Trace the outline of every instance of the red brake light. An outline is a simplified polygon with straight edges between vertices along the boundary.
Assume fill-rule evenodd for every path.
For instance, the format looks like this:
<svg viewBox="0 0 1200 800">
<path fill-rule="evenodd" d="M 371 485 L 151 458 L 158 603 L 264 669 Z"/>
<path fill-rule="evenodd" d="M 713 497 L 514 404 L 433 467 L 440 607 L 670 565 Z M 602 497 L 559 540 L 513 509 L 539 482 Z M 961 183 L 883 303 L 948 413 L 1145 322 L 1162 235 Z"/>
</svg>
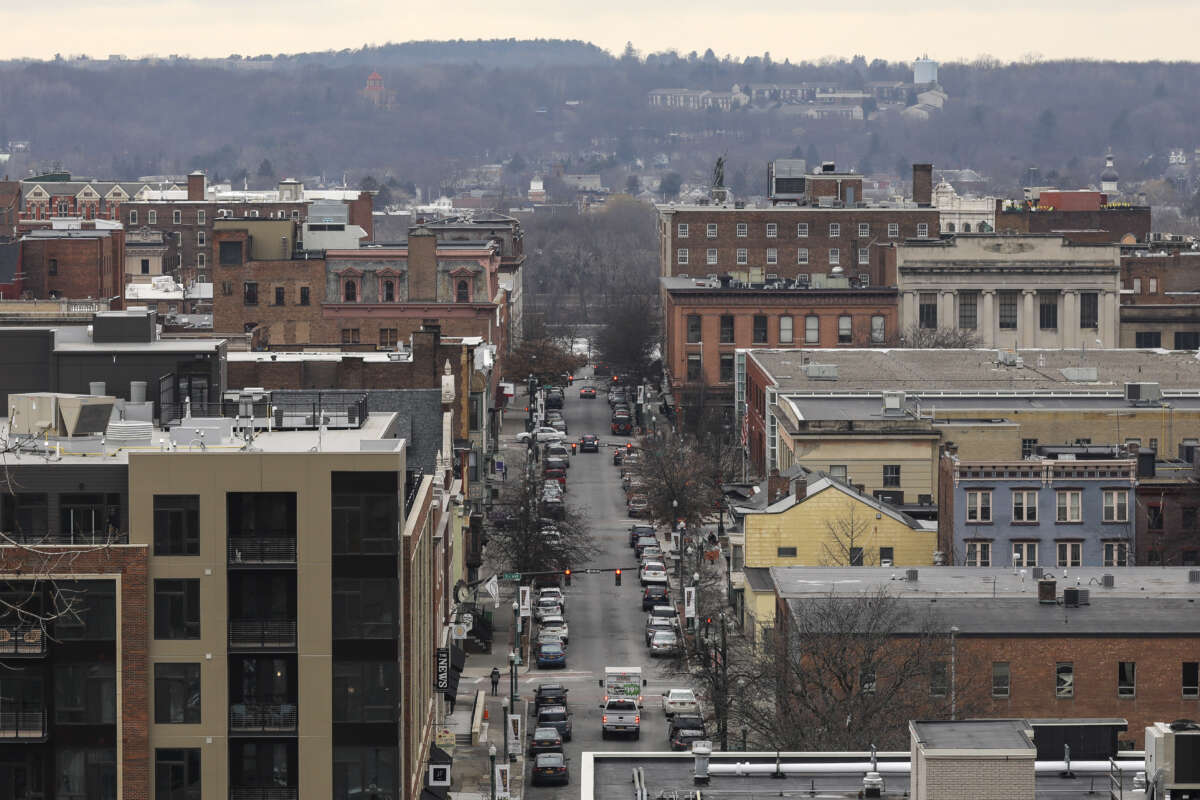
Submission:
<svg viewBox="0 0 1200 800">
<path fill-rule="evenodd" d="M 607 715 L 603 715 L 602 718 L 602 724 L 606 724 L 607 722 Z"/>
<path fill-rule="evenodd" d="M 638 716 L 635 716 L 635 724 L 640 724 L 640 715 L 636 715 Z"/>
</svg>

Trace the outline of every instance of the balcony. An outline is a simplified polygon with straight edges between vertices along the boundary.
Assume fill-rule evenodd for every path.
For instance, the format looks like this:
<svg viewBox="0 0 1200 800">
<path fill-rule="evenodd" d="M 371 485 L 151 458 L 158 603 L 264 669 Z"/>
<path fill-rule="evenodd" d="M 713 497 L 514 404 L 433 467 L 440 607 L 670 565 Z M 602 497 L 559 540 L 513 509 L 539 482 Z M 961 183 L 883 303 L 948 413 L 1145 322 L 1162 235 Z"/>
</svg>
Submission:
<svg viewBox="0 0 1200 800">
<path fill-rule="evenodd" d="M 297 559 L 297 543 L 295 538 L 247 538 L 229 538 L 228 543 L 228 563 L 230 567 L 288 567 L 295 566 Z"/>
<path fill-rule="evenodd" d="M 235 786 L 230 787 L 229 800 L 298 800 L 298 787 L 274 786 Z"/>
<path fill-rule="evenodd" d="M 37 658 L 45 656 L 47 652 L 47 636 L 40 626 L 34 625 L 0 625 L 0 656 L 7 657 L 22 657 Z"/>
<path fill-rule="evenodd" d="M 231 649 L 245 650 L 276 649 L 294 649 L 297 644 L 297 624 L 294 620 L 278 619 L 235 619 L 229 621 L 229 645 Z"/>
<path fill-rule="evenodd" d="M 20 531 L 4 532 L 0 540 L 0 545 L 49 545 L 72 546 L 92 546 L 129 543 L 128 532 L 112 530 L 111 531 L 79 532 L 24 532 Z"/>
<path fill-rule="evenodd" d="M 44 741 L 48 738 L 47 713 L 45 709 L 38 707 L 22 710 L 6 710 L 0 711 L 0 741 L 24 741 L 37 742 Z"/>
<path fill-rule="evenodd" d="M 285 702 L 280 698 L 270 702 L 233 703 L 230 708 L 230 720 L 229 724 L 231 733 L 252 734 L 273 734 L 297 731 L 297 704 Z"/>
</svg>

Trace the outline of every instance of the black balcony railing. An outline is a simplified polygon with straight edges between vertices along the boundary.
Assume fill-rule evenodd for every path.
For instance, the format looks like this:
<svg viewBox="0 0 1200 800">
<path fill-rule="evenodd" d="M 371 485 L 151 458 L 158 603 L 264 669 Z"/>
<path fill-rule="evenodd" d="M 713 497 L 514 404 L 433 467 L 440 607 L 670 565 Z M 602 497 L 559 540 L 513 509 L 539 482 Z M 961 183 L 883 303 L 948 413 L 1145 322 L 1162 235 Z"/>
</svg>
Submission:
<svg viewBox="0 0 1200 800">
<path fill-rule="evenodd" d="M 39 625 L 0 625 L 0 656 L 40 657 L 45 655 L 47 651 L 47 635 Z"/>
<path fill-rule="evenodd" d="M 295 565 L 297 558 L 297 543 L 295 538 L 247 538 L 232 538 L 228 540 L 228 562 L 230 566 L 287 565 Z"/>
<path fill-rule="evenodd" d="M 230 787 L 230 800 L 298 800 L 298 788 L 283 786 L 243 786 L 235 785 Z"/>
<path fill-rule="evenodd" d="M 294 732 L 297 728 L 297 704 L 278 700 L 267 702 L 257 702 L 235 703 L 230 706 L 230 731 L 235 732 L 261 732 L 265 733 Z"/>
<path fill-rule="evenodd" d="M 229 621 L 229 644 L 231 648 L 248 649 L 294 648 L 297 643 L 297 624 L 294 620 L 274 619 L 235 619 Z"/>
<path fill-rule="evenodd" d="M 337 429 L 361 429 L 368 412 L 366 393 L 351 391 L 291 391 L 271 391 L 254 402 L 234 400 L 206 401 L 188 403 L 166 402 L 161 403 L 160 417 L 164 426 L 180 423 L 186 416 L 240 418 L 245 425 L 252 425 L 257 429 L 277 428 L 282 429 L 315 429 L 323 425 Z"/>
<path fill-rule="evenodd" d="M 44 708 L 36 707 L 26 709 L 12 710 L 8 709 L 0 710 L 0 740 L 42 740 L 47 738 L 47 714 Z"/>
</svg>

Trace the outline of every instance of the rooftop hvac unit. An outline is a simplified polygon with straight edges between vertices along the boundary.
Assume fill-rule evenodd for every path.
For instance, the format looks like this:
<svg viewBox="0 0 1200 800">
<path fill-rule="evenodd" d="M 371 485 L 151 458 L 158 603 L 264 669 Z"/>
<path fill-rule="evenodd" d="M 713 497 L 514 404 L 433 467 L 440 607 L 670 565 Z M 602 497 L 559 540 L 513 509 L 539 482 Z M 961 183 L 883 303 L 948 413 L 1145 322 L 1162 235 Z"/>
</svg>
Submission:
<svg viewBox="0 0 1200 800">
<path fill-rule="evenodd" d="M 1189 720 L 1180 720 L 1170 723 L 1159 722 L 1145 728 L 1145 754 L 1147 779 L 1155 782 L 1155 797 L 1165 796 L 1191 798 L 1200 797 L 1200 726 Z"/>
<path fill-rule="evenodd" d="M 1041 580 L 1044 575 L 1044 568 L 1039 566 L 1031 567 L 1031 574 L 1033 579 L 1037 580 Z"/>
<path fill-rule="evenodd" d="M 1023 360 L 1016 352 L 1007 350 L 997 350 L 997 363 L 1006 366 L 1019 366 L 1023 364 Z"/>
<path fill-rule="evenodd" d="M 905 398 L 905 391 L 888 390 L 883 392 L 882 396 L 883 400 L 883 412 L 885 416 L 902 416 L 904 412 Z"/>
<path fill-rule="evenodd" d="M 9 412 L 12 433 L 34 435 L 46 434 L 63 437 L 82 436 L 103 433 L 112 415 L 114 398 L 60 393 L 29 393 L 9 395 Z"/>
<path fill-rule="evenodd" d="M 1158 404 L 1162 398 L 1160 384 L 1156 382 L 1131 382 L 1125 384 L 1125 400 L 1136 406 L 1146 406 Z"/>
<path fill-rule="evenodd" d="M 804 367 L 806 376 L 811 380 L 827 380 L 832 381 L 838 379 L 838 366 L 835 364 L 809 364 Z"/>
<path fill-rule="evenodd" d="M 1193 583 L 1200 584 L 1200 570 L 1193 569 L 1189 571 L 1188 575 L 1189 583 Z"/>
<path fill-rule="evenodd" d="M 916 569 L 907 569 L 905 572 L 905 580 L 909 582 L 917 582 L 919 575 L 919 571 Z"/>
<path fill-rule="evenodd" d="M 1065 607 L 1079 607 L 1079 594 L 1080 590 L 1077 588 L 1065 588 L 1063 594 L 1063 603 Z"/>
<path fill-rule="evenodd" d="M 1105 588 L 1115 588 L 1115 576 L 1112 574 L 1103 574 L 1101 580 L 1102 586 Z"/>
<path fill-rule="evenodd" d="M 1039 604 L 1055 604 L 1057 601 L 1056 588 L 1056 581 L 1052 579 L 1040 579 L 1037 584 L 1038 598 Z"/>
</svg>

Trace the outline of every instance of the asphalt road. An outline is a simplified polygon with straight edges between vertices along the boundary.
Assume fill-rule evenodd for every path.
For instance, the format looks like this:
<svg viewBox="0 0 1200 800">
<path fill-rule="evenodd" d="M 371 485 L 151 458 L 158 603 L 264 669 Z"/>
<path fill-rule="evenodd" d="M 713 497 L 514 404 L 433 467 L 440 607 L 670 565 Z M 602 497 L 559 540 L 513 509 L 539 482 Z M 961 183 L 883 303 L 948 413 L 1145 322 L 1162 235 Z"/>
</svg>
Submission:
<svg viewBox="0 0 1200 800">
<path fill-rule="evenodd" d="M 637 560 L 628 542 L 628 530 L 633 521 L 626 516 L 618 469 L 612 463 L 612 449 L 606 446 L 598 453 L 579 453 L 573 456 L 568 474 L 567 502 L 588 519 L 599 551 L 593 563 L 574 567 L 623 568 L 622 586 L 616 587 L 612 573 L 592 575 L 574 574 L 567 595 L 566 613 L 570 634 L 567 668 L 560 670 L 531 670 L 521 678 L 521 694 L 528 699 L 539 682 L 560 682 L 568 688 L 569 709 L 573 714 L 573 740 L 565 744 L 572 787 L 578 787 L 581 752 L 601 750 L 668 750 L 666 722 L 659 703 L 663 689 L 688 685 L 650 655 L 644 643 L 644 613 L 641 609 L 642 589 L 637 578 Z M 606 666 L 641 666 L 647 682 L 640 740 L 625 738 L 601 739 L 600 684 Z M 576 440 L 585 433 L 597 433 L 605 444 L 624 445 L 630 439 L 609 434 L 610 409 L 606 398 L 608 386 L 596 381 L 598 398 L 591 400 L 579 398 L 579 386 L 594 382 L 579 378 L 567 389 L 563 413 L 569 429 L 568 440 Z M 526 795 L 531 798 L 577 796 L 577 788 L 566 795 L 561 787 L 535 787 L 527 783 Z"/>
</svg>

